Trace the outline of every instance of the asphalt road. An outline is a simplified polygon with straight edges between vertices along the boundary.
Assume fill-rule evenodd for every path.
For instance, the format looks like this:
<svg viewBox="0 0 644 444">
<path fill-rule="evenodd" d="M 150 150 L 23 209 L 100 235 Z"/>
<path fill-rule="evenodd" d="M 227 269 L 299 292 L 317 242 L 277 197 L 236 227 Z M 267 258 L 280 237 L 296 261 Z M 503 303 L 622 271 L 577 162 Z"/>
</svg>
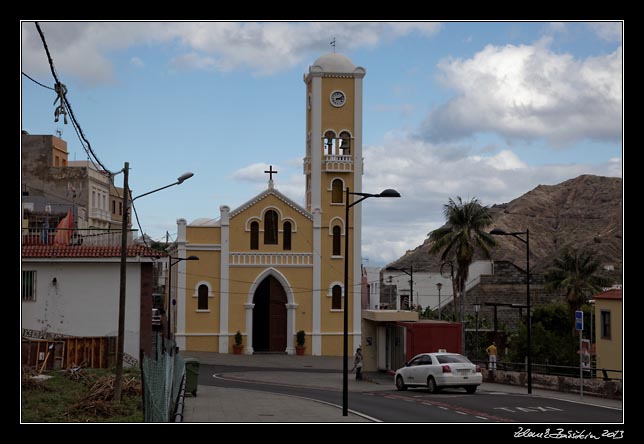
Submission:
<svg viewBox="0 0 644 444">
<path fill-rule="evenodd" d="M 486 391 L 480 388 L 475 394 L 467 394 L 461 389 L 448 389 L 436 394 L 431 394 L 425 389 L 412 389 L 402 392 L 396 391 L 392 381 L 391 390 L 379 391 L 349 392 L 349 408 L 384 422 L 481 423 L 537 423 L 546 424 L 585 423 L 622 423 L 622 411 L 580 402 L 533 396 Z M 221 374 L 225 379 L 225 374 L 231 372 L 256 371 L 267 371 L 271 370 L 243 367 L 203 365 L 199 377 L 199 384 L 256 390 L 307 397 L 339 405 L 342 404 L 342 390 L 301 387 L 283 384 L 237 381 L 215 378 L 212 374 Z M 302 372 L 311 371 L 304 369 L 292 370 Z"/>
</svg>

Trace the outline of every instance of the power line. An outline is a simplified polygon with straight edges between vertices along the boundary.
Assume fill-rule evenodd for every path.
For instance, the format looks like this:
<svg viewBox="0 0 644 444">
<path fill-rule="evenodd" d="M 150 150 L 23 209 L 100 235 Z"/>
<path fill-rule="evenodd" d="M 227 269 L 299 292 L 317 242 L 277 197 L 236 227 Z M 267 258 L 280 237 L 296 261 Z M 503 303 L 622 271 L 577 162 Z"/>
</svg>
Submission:
<svg viewBox="0 0 644 444">
<path fill-rule="evenodd" d="M 69 113 L 70 118 L 83 147 L 89 156 L 94 158 L 104 171 L 110 171 L 100 160 L 94 152 L 89 141 L 85 136 L 74 114 L 70 103 L 66 96 L 67 89 L 65 85 L 60 82 L 54 66 L 54 63 L 51 55 L 43 32 L 40 27 L 39 23 L 35 21 L 35 24 L 46 52 L 50 68 L 55 81 L 55 86 L 54 90 L 57 92 L 61 102 L 55 113 L 57 118 L 62 113 L 65 117 Z"/>
<path fill-rule="evenodd" d="M 54 91 L 56 90 L 39 82 L 24 72 L 21 74 L 29 79 L 33 82 L 44 88 Z"/>
</svg>

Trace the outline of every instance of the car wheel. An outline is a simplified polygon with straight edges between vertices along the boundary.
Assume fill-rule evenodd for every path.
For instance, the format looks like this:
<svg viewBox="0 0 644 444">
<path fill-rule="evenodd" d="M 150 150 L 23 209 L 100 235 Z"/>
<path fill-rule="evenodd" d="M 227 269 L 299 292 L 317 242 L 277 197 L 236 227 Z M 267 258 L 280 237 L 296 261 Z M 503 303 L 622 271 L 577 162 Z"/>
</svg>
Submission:
<svg viewBox="0 0 644 444">
<path fill-rule="evenodd" d="M 427 382 L 427 386 L 430 393 L 438 393 L 439 389 L 433 377 L 431 376 L 429 376 Z"/>
<path fill-rule="evenodd" d="M 405 385 L 403 380 L 402 376 L 398 375 L 396 379 L 396 387 L 398 391 L 402 391 L 407 390 L 407 385 Z"/>
<path fill-rule="evenodd" d="M 467 393 L 472 394 L 476 392 L 477 388 L 477 386 L 466 386 L 465 389 Z"/>
</svg>

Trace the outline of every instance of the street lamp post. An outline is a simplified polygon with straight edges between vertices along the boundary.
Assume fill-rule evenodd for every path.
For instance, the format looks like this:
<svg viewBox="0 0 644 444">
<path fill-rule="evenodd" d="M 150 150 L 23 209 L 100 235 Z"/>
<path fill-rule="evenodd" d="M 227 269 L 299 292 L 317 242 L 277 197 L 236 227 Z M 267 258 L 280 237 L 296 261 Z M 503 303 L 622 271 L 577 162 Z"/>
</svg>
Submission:
<svg viewBox="0 0 644 444">
<path fill-rule="evenodd" d="M 171 320 L 171 316 L 173 301 L 171 296 L 172 284 L 171 285 L 172 272 L 171 270 L 173 266 L 182 261 L 188 261 L 199 260 L 199 257 L 195 256 L 190 256 L 186 258 L 178 258 L 170 257 L 168 271 L 169 269 L 168 280 L 168 300 L 167 323 L 167 338 L 172 340 Z M 174 258 L 175 262 L 172 262 Z"/>
<path fill-rule="evenodd" d="M 388 267 L 387 270 L 400 271 L 410 276 L 410 295 L 409 308 L 413 310 L 413 265 L 411 265 L 408 271 L 406 268 Z"/>
<path fill-rule="evenodd" d="M 379 194 L 375 194 L 351 192 L 347 186 L 345 197 L 345 243 L 344 276 L 344 318 L 343 341 L 343 409 L 342 407 L 343 416 L 348 416 L 348 275 L 349 253 L 349 209 L 355 205 L 370 197 L 400 197 L 400 193 L 392 189 L 386 189 Z M 359 199 L 349 204 L 350 195 L 362 196 Z"/>
<path fill-rule="evenodd" d="M 120 283 L 118 317 L 118 328 L 117 347 L 114 392 L 114 400 L 120 403 L 121 397 L 123 369 L 124 341 L 125 315 L 126 289 L 126 272 L 127 250 L 127 230 L 129 203 L 139 198 L 153 193 L 175 185 L 179 185 L 194 175 L 190 172 L 182 175 L 173 183 L 140 195 L 130 200 L 130 192 L 128 183 L 129 173 L 129 162 L 125 162 L 124 167 L 118 174 L 122 171 L 124 175 L 123 190 L 123 216 L 121 224 L 121 247 L 120 270 Z"/>
<path fill-rule="evenodd" d="M 530 290 L 530 264 L 529 259 L 530 255 L 529 232 L 529 228 L 524 232 L 511 232 L 509 233 L 499 228 L 495 228 L 489 233 L 493 235 L 508 236 L 512 236 L 526 244 L 526 289 L 527 287 L 526 296 L 526 307 L 527 315 L 526 319 L 527 323 L 527 378 L 528 394 L 532 394 L 532 376 L 531 353 L 531 313 Z M 524 235 L 525 234 L 526 238 L 519 237 L 519 235 Z"/>
<path fill-rule="evenodd" d="M 441 291 L 443 283 L 439 282 L 435 284 L 438 290 L 438 310 L 439 320 L 442 320 L 441 313 Z"/>
<path fill-rule="evenodd" d="M 476 359 L 480 358 L 479 357 L 479 342 L 478 327 L 479 325 L 478 320 L 480 308 L 480 304 L 476 303 L 475 305 L 474 303 L 475 319 L 476 325 L 475 330 L 476 330 L 475 334 L 476 340 L 475 338 L 476 350 Z"/>
</svg>

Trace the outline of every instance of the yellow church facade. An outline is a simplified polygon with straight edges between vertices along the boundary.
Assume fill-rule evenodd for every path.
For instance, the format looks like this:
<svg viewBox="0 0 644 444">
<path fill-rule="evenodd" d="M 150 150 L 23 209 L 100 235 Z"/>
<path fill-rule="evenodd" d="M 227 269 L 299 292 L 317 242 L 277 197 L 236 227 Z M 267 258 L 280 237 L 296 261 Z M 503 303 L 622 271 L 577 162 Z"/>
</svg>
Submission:
<svg viewBox="0 0 644 444">
<path fill-rule="evenodd" d="M 354 350 L 361 344 L 361 205 L 352 206 L 348 223 L 345 219 L 345 191 L 362 192 L 362 84 L 366 71 L 341 54 L 331 53 L 319 57 L 304 76 L 306 100 L 306 133 L 303 169 L 306 179 L 305 203 L 297 203 L 279 191 L 272 167 L 266 172 L 269 176 L 267 189 L 235 209 L 222 205 L 217 213 L 189 222 L 179 218 L 177 239 L 170 256 L 177 258 L 198 256 L 200 260 L 178 261 L 172 268 L 172 328 L 174 337 L 181 350 L 232 353 L 235 333 L 239 331 L 243 335 L 244 353 L 271 352 L 295 354 L 295 333 L 304 329 L 306 336 L 306 353 L 314 355 L 342 355 L 344 304 L 345 235 L 349 235 L 348 279 L 349 349 Z"/>
</svg>

